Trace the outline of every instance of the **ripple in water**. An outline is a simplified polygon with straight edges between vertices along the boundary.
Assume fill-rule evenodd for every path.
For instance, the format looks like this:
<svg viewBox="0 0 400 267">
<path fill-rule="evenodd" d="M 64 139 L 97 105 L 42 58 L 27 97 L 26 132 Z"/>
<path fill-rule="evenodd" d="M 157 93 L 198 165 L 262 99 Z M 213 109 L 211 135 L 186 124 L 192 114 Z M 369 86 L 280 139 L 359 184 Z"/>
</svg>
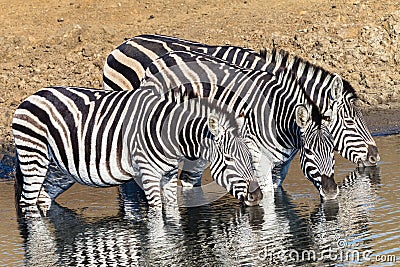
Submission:
<svg viewBox="0 0 400 267">
<path fill-rule="evenodd" d="M 338 157 L 336 165 L 336 180 L 340 186 L 340 194 L 336 200 L 321 203 L 318 192 L 303 176 L 298 166 L 298 161 L 293 162 L 289 175 L 284 184 L 284 189 L 265 197 L 260 207 L 242 207 L 231 197 L 227 195 L 210 204 L 199 207 L 182 207 L 178 210 L 168 210 L 161 218 L 152 218 L 145 207 L 143 195 L 131 185 L 121 189 L 122 198 L 118 201 L 116 188 L 108 190 L 76 187 L 64 193 L 50 211 L 48 217 L 30 221 L 20 219 L 18 229 L 13 207 L 10 181 L 1 185 L 3 199 L 0 204 L 1 220 L 2 225 L 8 225 L 10 229 L 1 234 L 5 241 L 0 242 L 0 249 L 8 252 L 2 254 L 0 262 L 2 266 L 15 265 L 11 258 L 24 250 L 25 266 L 223 266 L 263 266 L 274 265 L 297 266 L 305 265 L 318 266 L 379 265 L 396 266 L 391 255 L 396 255 L 400 262 L 400 231 L 399 220 L 400 170 L 397 164 L 400 153 L 400 135 L 376 138 L 382 160 L 378 167 L 357 169 L 350 163 Z M 390 262 L 379 262 L 383 259 Z"/>
</svg>

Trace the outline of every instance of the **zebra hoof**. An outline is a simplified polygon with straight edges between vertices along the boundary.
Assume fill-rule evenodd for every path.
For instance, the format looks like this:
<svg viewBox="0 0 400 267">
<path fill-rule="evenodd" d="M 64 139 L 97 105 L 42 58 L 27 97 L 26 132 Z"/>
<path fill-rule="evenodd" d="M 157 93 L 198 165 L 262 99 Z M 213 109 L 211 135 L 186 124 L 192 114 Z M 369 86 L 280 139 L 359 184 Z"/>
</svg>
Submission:
<svg viewBox="0 0 400 267">
<path fill-rule="evenodd" d="M 41 216 L 40 211 L 36 205 L 32 206 L 27 206 L 21 207 L 21 211 L 22 213 L 24 218 L 27 219 L 40 218 Z"/>
</svg>

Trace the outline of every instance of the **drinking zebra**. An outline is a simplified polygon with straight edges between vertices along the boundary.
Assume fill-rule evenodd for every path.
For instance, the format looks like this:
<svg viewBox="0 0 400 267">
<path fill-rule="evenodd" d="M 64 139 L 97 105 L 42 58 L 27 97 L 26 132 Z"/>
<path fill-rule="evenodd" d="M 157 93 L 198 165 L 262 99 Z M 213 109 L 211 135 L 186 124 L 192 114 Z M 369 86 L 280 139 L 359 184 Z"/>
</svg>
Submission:
<svg viewBox="0 0 400 267">
<path fill-rule="evenodd" d="M 329 119 L 329 128 L 334 138 L 335 148 L 341 155 L 359 165 L 370 166 L 376 165 L 379 160 L 378 150 L 374 141 L 366 126 L 365 122 L 360 110 L 355 103 L 357 96 L 351 85 L 339 76 L 309 63 L 296 56 L 290 59 L 289 54 L 283 51 L 278 52 L 275 50 L 269 55 L 264 51 L 260 54 L 250 49 L 231 46 L 213 46 L 168 36 L 156 35 L 142 35 L 127 40 L 110 53 L 105 63 L 103 76 L 104 88 L 115 90 L 126 90 L 138 88 L 146 70 L 154 60 L 172 51 L 196 51 L 219 58 L 241 67 L 256 70 L 260 70 L 259 75 L 264 75 L 262 71 L 276 75 L 282 68 L 288 68 L 295 72 L 296 77 L 304 86 L 304 93 L 319 107 L 322 114 Z M 290 163 L 296 152 L 294 151 L 289 156 L 274 167 L 274 173 L 277 180 L 277 185 L 281 184 L 287 173 Z M 292 94 L 291 90 L 295 90 L 299 88 L 286 88 L 286 93 L 276 95 L 282 97 Z M 196 172 L 184 171 L 183 176 L 196 176 Z M 258 90 L 265 90 L 261 86 Z M 201 166 L 196 169 L 201 170 Z"/>
<path fill-rule="evenodd" d="M 304 174 L 317 188 L 323 198 L 335 198 L 338 192 L 334 177 L 334 149 L 333 138 L 328 128 L 323 122 L 322 117 L 317 106 L 312 103 L 302 90 L 302 85 L 293 74 L 292 69 L 283 68 L 275 75 L 255 70 L 243 69 L 216 58 L 195 52 L 180 51 L 169 53 L 154 61 L 148 68 L 141 86 L 150 86 L 161 91 L 155 93 L 165 94 L 164 87 L 174 91 L 176 99 L 188 96 L 192 98 L 205 98 L 212 99 L 232 112 L 237 116 L 242 115 L 246 118 L 243 130 L 243 136 L 250 140 L 247 144 L 253 155 L 253 159 L 262 188 L 267 191 L 272 183 L 271 174 L 273 165 L 287 160 L 300 149 L 301 165 Z M 187 182 L 196 184 L 201 176 L 201 171 L 193 180 L 184 175 Z M 303 103 L 307 103 L 312 108 L 306 108 Z M 291 93 L 286 92 L 289 87 Z M 196 166 L 201 166 L 202 161 Z"/>
<path fill-rule="evenodd" d="M 26 99 L 15 112 L 12 125 L 19 165 L 17 169 L 17 197 L 22 212 L 36 215 L 38 211 L 37 204 L 46 211 L 56 195 L 50 196 L 43 185 L 50 161 L 54 161 L 65 173 L 81 184 L 99 187 L 119 185 L 133 179 L 142 183 L 149 204 L 159 211 L 162 206 L 161 188 L 166 202 L 176 201 L 176 185 L 169 183 L 171 179 L 175 182 L 180 158 L 203 158 L 209 161 L 212 176 L 218 184 L 224 187 L 234 196 L 248 205 L 257 205 L 263 196 L 255 178 L 250 153 L 238 131 L 242 119 L 235 119 L 225 111 L 213 105 L 212 101 L 198 101 L 188 100 L 178 104 L 173 95 L 160 97 L 152 88 L 142 88 L 141 90 L 121 92 L 71 87 L 49 87 L 40 90 Z"/>
</svg>

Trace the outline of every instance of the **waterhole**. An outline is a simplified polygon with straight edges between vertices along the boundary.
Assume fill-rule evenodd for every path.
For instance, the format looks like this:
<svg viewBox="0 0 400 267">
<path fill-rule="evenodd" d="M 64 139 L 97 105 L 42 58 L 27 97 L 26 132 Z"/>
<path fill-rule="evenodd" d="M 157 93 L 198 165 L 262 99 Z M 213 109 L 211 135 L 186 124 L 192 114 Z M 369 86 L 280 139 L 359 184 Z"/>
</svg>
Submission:
<svg viewBox="0 0 400 267">
<path fill-rule="evenodd" d="M 0 266 L 224 266 L 313 265 L 317 266 L 344 265 L 397 265 L 400 260 L 400 169 L 399 165 L 400 151 L 400 135 L 375 137 L 382 158 L 377 167 L 358 169 L 350 162 L 336 155 L 335 180 L 340 186 L 340 193 L 336 201 L 321 202 L 318 192 L 302 175 L 297 157 L 293 162 L 283 188 L 264 198 L 260 207 L 241 207 L 231 196 L 226 195 L 211 203 L 198 207 L 180 207 L 178 213 L 166 213 L 162 219 L 151 219 L 142 202 L 128 201 L 123 205 L 117 188 L 98 189 L 75 185 L 59 197 L 47 217 L 31 221 L 18 219 L 15 210 L 12 167 L 2 164 L 0 183 Z M 136 188 L 127 188 L 124 196 L 137 198 Z"/>
</svg>

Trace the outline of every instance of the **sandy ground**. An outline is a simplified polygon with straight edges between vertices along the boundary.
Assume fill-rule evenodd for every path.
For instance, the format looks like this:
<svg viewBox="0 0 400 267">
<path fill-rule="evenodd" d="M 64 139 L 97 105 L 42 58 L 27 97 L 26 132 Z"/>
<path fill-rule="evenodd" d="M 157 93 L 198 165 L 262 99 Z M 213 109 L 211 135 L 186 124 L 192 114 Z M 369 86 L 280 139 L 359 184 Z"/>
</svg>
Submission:
<svg viewBox="0 0 400 267">
<path fill-rule="evenodd" d="M 12 142 L 11 126 L 12 114 L 21 101 L 41 87 L 55 85 L 73 85 L 100 88 L 102 81 L 102 69 L 106 56 L 126 38 L 145 33 L 155 33 L 171 35 L 212 44 L 231 44 L 255 49 L 281 47 L 341 75 L 355 87 L 360 98 L 360 104 L 372 131 L 399 127 L 400 69 L 400 1 L 384 1 L 340 0 L 336 1 L 308 0 L 255 1 L 251 0 L 211 1 L 197 0 L 175 1 L 130 1 L 96 1 L 92 0 L 70 1 L 51 0 L 45 1 L 0 0 L 1 15 L 0 21 L 0 142 L 5 150 Z"/>
</svg>

